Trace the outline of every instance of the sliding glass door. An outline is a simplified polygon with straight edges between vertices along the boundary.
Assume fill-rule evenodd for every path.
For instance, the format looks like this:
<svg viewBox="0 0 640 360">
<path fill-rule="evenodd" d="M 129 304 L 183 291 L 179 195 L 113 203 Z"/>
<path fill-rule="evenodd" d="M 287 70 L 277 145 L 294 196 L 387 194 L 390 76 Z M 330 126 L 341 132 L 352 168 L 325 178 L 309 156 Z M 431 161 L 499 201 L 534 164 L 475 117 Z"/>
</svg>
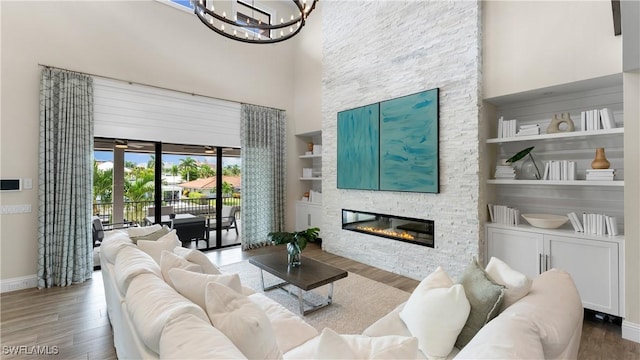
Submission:
<svg viewBox="0 0 640 360">
<path fill-rule="evenodd" d="M 94 214 L 100 216 L 103 222 L 114 227 L 132 225 L 146 225 L 157 223 L 175 227 L 183 246 L 203 250 L 231 246 L 240 244 L 240 198 L 241 194 L 240 149 L 209 146 L 187 145 L 95 138 L 94 192 Z M 111 188 L 109 189 L 109 177 L 111 177 Z"/>
</svg>

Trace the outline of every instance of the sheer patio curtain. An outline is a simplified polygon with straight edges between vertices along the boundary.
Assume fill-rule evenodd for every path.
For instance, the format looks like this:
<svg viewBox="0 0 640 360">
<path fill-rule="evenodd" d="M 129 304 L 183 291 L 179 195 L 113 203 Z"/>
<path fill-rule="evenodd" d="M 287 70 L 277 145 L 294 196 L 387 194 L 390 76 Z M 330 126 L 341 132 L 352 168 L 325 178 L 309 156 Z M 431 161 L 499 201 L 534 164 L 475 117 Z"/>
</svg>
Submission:
<svg viewBox="0 0 640 360">
<path fill-rule="evenodd" d="M 284 231 L 286 162 L 285 158 L 286 130 L 285 111 L 275 109 L 243 104 L 241 110 L 241 137 L 242 159 L 241 169 L 242 177 L 241 224 L 242 246 L 244 250 L 268 245 L 267 234 L 274 231 Z"/>
<path fill-rule="evenodd" d="M 67 286 L 73 283 L 80 283 L 91 278 L 93 270 L 91 220 L 92 198 L 93 107 L 93 93 L 92 78 L 87 75 L 49 68 L 43 68 L 41 78 L 40 101 L 39 187 L 38 247 L 38 287 Z"/>
</svg>

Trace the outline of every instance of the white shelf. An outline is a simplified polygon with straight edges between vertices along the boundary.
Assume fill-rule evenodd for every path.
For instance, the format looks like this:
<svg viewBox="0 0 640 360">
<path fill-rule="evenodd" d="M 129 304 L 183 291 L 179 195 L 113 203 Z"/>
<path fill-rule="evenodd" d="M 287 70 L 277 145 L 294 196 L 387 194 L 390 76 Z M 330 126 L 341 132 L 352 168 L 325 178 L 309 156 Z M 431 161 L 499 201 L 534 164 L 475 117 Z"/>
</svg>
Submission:
<svg viewBox="0 0 640 360">
<path fill-rule="evenodd" d="M 299 158 L 302 159 L 316 158 L 320 158 L 323 156 L 320 154 L 313 154 L 309 155 L 299 155 Z"/>
<path fill-rule="evenodd" d="M 526 223 L 526 220 L 520 219 L 521 223 L 517 226 L 494 223 L 489 222 L 485 225 L 488 227 L 497 228 L 530 232 L 535 233 L 554 235 L 561 236 L 566 236 L 582 238 L 592 240 L 604 241 L 620 243 L 624 242 L 624 235 L 615 235 L 617 236 L 603 235 L 587 234 L 580 232 L 575 232 L 571 227 L 569 222 L 562 227 L 557 229 L 547 229 L 534 227 Z"/>
<path fill-rule="evenodd" d="M 318 180 L 322 180 L 322 177 L 316 177 L 308 178 L 300 177 L 299 180 L 306 180 L 311 181 Z"/>
<path fill-rule="evenodd" d="M 532 135 L 503 138 L 495 138 L 487 139 L 485 143 L 496 143 L 519 142 L 527 141 L 546 140 L 568 138 L 580 139 L 595 136 L 618 135 L 624 134 L 624 127 L 619 128 L 608 129 L 589 131 L 579 131 L 556 133 L 548 134 Z"/>
<path fill-rule="evenodd" d="M 486 184 L 505 185 L 540 185 L 545 186 L 549 185 L 574 186 L 593 186 L 616 187 L 624 187 L 624 180 L 605 181 L 581 180 L 567 180 L 563 181 L 547 180 L 529 180 L 507 179 L 489 179 Z"/>
</svg>

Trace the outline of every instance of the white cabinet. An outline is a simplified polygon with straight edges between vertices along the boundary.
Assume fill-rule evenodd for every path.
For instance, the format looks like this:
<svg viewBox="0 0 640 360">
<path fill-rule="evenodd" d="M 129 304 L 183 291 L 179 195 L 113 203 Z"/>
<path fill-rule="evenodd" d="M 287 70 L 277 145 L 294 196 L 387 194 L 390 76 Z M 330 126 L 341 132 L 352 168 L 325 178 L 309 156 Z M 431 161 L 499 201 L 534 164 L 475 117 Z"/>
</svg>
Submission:
<svg viewBox="0 0 640 360">
<path fill-rule="evenodd" d="M 572 236 L 560 230 L 537 229 L 532 227 L 524 226 L 510 228 L 502 225 L 488 224 L 486 229 L 487 239 L 487 260 L 493 256 L 501 259 L 515 269 L 531 277 L 552 268 L 557 268 L 568 272 L 572 277 L 581 296 L 582 301 L 585 308 L 618 316 L 622 314 L 620 302 L 620 281 L 621 237 L 588 238 L 583 235 Z"/>
<path fill-rule="evenodd" d="M 308 228 L 312 227 L 316 227 L 321 228 L 322 218 L 322 206 L 319 204 L 299 201 L 301 202 L 296 202 L 296 231 L 306 230 Z"/>
<path fill-rule="evenodd" d="M 502 260 L 518 271 L 523 273 L 532 278 L 539 274 L 542 270 L 543 240 L 543 234 L 524 232 L 514 230 L 492 227 L 487 225 L 487 263 L 491 256 L 496 257 Z"/>
</svg>

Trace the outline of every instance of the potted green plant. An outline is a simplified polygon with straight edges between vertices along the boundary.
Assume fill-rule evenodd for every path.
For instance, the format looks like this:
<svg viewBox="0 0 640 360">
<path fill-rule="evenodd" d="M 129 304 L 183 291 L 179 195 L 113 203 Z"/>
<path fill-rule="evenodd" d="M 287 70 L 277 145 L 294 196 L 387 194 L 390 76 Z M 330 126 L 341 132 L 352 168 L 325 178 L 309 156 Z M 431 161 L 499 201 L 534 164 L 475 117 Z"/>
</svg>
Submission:
<svg viewBox="0 0 640 360">
<path fill-rule="evenodd" d="M 315 241 L 318 237 L 320 229 L 316 227 L 301 231 L 289 232 L 272 232 L 268 234 L 269 239 L 276 244 L 287 244 L 288 260 L 289 265 L 293 267 L 297 267 L 301 265 L 300 258 L 301 251 L 307 246 L 307 243 Z"/>
</svg>

